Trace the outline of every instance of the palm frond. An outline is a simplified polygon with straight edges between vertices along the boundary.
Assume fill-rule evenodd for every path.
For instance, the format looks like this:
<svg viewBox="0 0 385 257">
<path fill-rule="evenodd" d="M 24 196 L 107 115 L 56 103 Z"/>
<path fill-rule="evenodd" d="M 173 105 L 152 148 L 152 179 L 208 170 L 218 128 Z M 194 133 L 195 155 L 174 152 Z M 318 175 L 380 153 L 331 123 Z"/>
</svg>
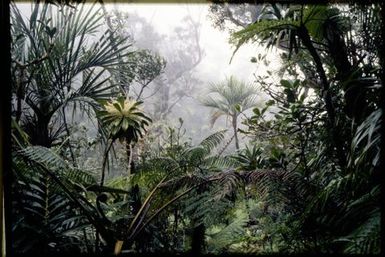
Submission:
<svg viewBox="0 0 385 257">
<path fill-rule="evenodd" d="M 379 131 L 382 118 L 382 110 L 378 109 L 370 114 L 358 127 L 354 136 L 351 142 L 351 149 L 349 157 L 348 165 L 352 167 L 359 167 L 364 162 L 367 157 L 371 157 L 371 160 L 369 160 L 374 167 L 379 164 L 379 156 L 380 152 L 379 147 L 380 139 L 380 135 Z"/>
<path fill-rule="evenodd" d="M 239 80 L 233 76 L 231 76 L 222 82 L 216 83 L 211 83 L 210 86 L 208 95 L 200 100 L 203 105 L 213 108 L 213 112 L 211 116 L 211 124 L 213 125 L 218 118 L 222 115 L 228 115 L 226 116 L 236 117 L 242 112 L 252 107 L 257 104 L 256 93 L 257 93 L 256 89 L 253 84 L 249 84 Z"/>
<path fill-rule="evenodd" d="M 17 187 L 19 191 L 17 195 L 19 200 L 13 203 L 19 206 L 16 208 L 22 212 L 16 214 L 17 219 L 23 219 L 24 221 L 17 224 L 14 228 L 15 237 L 14 248 L 27 250 L 31 247 L 40 247 L 46 250 L 49 248 L 48 244 L 52 242 L 58 243 L 58 248 L 70 240 L 76 240 L 70 236 L 66 236 L 65 232 L 78 230 L 83 226 L 89 224 L 86 217 L 75 211 L 73 204 L 61 192 L 57 190 L 55 183 L 50 177 L 45 176 L 34 169 L 35 172 L 27 172 L 23 169 L 29 168 L 26 166 L 14 166 L 18 175 L 23 174 L 26 176 L 20 177 Z M 20 233 L 34 237 L 38 237 L 40 241 L 31 240 L 31 238 L 25 238 Z"/>
</svg>

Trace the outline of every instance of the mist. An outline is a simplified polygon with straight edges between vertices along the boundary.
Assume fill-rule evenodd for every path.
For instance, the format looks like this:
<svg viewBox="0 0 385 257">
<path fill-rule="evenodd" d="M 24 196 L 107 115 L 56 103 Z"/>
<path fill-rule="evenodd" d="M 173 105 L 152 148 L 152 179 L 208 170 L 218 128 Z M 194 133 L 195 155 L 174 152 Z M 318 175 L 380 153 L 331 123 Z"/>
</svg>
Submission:
<svg viewBox="0 0 385 257">
<path fill-rule="evenodd" d="M 229 124 L 225 117 L 220 118 L 212 127 L 210 123 L 210 116 L 212 109 L 201 104 L 201 98 L 208 94 L 208 88 L 210 84 L 222 81 L 234 74 L 240 80 L 250 83 L 254 82 L 256 74 L 261 75 L 266 74 L 267 68 L 271 71 L 278 70 L 280 66 L 277 50 L 266 53 L 266 49 L 255 44 L 249 44 L 240 49 L 233 57 L 234 47 L 229 44 L 229 33 L 215 28 L 209 16 L 209 4 L 181 4 L 110 4 L 106 6 L 112 17 L 119 17 L 124 20 L 124 30 L 133 41 L 133 47 L 140 49 L 148 49 L 158 54 L 166 60 L 166 67 L 164 72 L 151 83 L 144 91 L 144 96 L 151 96 L 146 99 L 146 110 L 150 111 L 155 119 L 167 119 L 167 123 L 177 126 L 180 117 L 184 120 L 183 126 L 186 130 L 186 136 L 191 138 L 195 144 L 215 131 L 228 128 Z M 156 113 L 157 103 L 165 100 L 160 88 L 167 92 L 168 101 L 170 106 L 166 116 L 161 117 Z M 252 65 L 250 59 L 260 54 L 268 54 L 269 63 L 268 67 L 262 63 Z M 259 103 L 263 103 L 267 98 L 257 90 L 256 95 Z"/>
</svg>

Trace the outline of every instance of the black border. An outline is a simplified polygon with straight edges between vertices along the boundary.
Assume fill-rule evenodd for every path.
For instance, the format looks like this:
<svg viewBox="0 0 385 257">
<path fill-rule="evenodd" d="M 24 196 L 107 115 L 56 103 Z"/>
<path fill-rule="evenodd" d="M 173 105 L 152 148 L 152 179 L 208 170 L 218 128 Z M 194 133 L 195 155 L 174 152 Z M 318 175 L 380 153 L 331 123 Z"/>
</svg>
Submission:
<svg viewBox="0 0 385 257">
<path fill-rule="evenodd" d="M 11 104 L 11 83 L 10 64 L 11 60 L 10 51 L 10 7 L 9 9 L 10 0 L 0 0 L 0 52 L 1 74 L 0 79 L 1 83 L 0 108 L 0 181 L 1 185 L 0 198 L 4 195 L 4 202 L 0 201 L 0 209 L 4 205 L 5 211 L 0 210 L 1 213 L 0 218 L 5 217 L 6 239 L 6 256 L 22 256 L 16 255 L 12 252 L 11 218 L 11 202 L 10 187 L 12 179 L 11 166 L 11 128 Z M 327 1 L 323 0 L 295 0 L 270 0 L 240 1 L 230 0 L 229 3 L 263 3 L 267 2 L 288 3 L 318 4 L 327 3 L 349 3 L 354 2 L 365 5 L 372 4 L 380 4 L 381 8 L 382 24 L 382 46 L 380 50 L 381 64 L 381 73 L 380 78 L 382 82 L 380 108 L 385 112 L 385 70 L 384 72 L 385 63 L 385 2 L 380 0 L 367 0 L 361 1 L 353 0 L 349 1 L 345 0 L 331 0 Z M 385 162 L 385 113 L 383 113 L 380 132 L 381 136 L 380 165 L 378 169 L 381 181 L 381 231 L 383 231 L 385 220 L 384 210 L 385 190 L 383 186 L 384 182 Z M 105 3 L 167 3 L 205 3 L 209 4 L 218 1 L 196 0 L 188 0 L 184 1 L 178 0 L 139 0 L 134 1 L 126 0 L 104 0 Z M 140 257 L 143 256 L 185 256 L 194 257 L 190 254 L 175 255 L 169 254 L 121 254 L 120 256 Z M 201 256 L 288 256 L 281 254 L 258 255 L 242 254 L 229 254 L 215 255 L 209 254 Z M 103 254 L 83 254 L 81 255 L 69 255 L 72 256 L 114 256 Z M 325 254 L 296 254 L 291 256 L 325 256 Z M 381 237 L 381 251 L 380 255 L 385 252 L 385 240 Z M 59 253 L 48 255 L 57 257 L 68 256 Z M 30 2 L 33 0 L 15 0 L 15 2 Z M 334 254 L 326 255 L 327 256 L 340 256 Z M 1 220 L 0 228 L 4 227 Z M 44 0 L 36 0 L 36 2 L 43 2 Z M 364 256 L 362 255 L 348 255 L 351 256 Z"/>
</svg>

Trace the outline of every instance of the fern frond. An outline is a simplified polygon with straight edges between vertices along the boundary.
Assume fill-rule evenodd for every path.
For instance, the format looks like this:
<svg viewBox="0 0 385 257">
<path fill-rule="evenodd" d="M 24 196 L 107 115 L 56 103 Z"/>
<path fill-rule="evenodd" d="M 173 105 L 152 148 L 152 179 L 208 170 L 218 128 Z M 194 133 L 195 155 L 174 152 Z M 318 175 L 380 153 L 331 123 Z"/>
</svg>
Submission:
<svg viewBox="0 0 385 257">
<path fill-rule="evenodd" d="M 232 158 L 228 156 L 210 156 L 205 159 L 204 165 L 210 170 L 215 170 L 219 171 L 228 169 L 233 168 L 234 168 L 237 166 L 237 162 Z"/>
<path fill-rule="evenodd" d="M 263 20 L 256 23 L 250 25 L 246 28 L 240 31 L 233 33 L 230 38 L 230 44 L 234 45 L 235 49 L 233 53 L 232 58 L 242 45 L 247 44 L 249 41 L 261 39 L 259 40 L 264 41 L 270 37 L 271 33 L 278 32 L 284 29 L 295 29 L 299 27 L 299 21 L 291 20 Z"/>
<path fill-rule="evenodd" d="M 249 220 L 248 214 L 240 209 L 238 209 L 235 215 L 235 219 L 228 225 L 223 228 L 217 232 L 212 234 L 208 234 L 209 238 L 208 242 L 209 252 L 221 253 L 224 249 L 230 245 L 238 242 L 242 240 L 242 236 L 245 231 L 245 228 Z"/>
<path fill-rule="evenodd" d="M 214 198 L 212 193 L 209 189 L 205 191 L 200 193 L 191 194 L 190 197 L 186 198 L 182 206 L 182 212 L 186 215 L 192 220 L 194 220 L 194 225 L 197 226 L 203 224 L 207 227 L 222 221 L 223 217 L 226 215 L 227 211 L 232 204 L 230 201 L 224 198 L 218 200 Z"/>
<path fill-rule="evenodd" d="M 29 146 L 19 151 L 19 153 L 27 158 L 32 161 L 38 163 L 43 164 L 47 167 L 49 167 L 52 169 L 69 169 L 69 163 L 63 160 L 64 159 L 50 149 L 42 146 Z"/>
<path fill-rule="evenodd" d="M 51 149 L 41 146 L 29 146 L 17 152 L 29 161 L 42 165 L 56 172 L 57 174 L 68 182 L 86 186 L 96 183 L 96 179 L 89 173 L 75 168 L 66 161 Z"/>
<path fill-rule="evenodd" d="M 66 178 L 67 179 L 71 181 L 73 183 L 75 183 L 86 186 L 94 184 L 98 183 L 97 182 L 94 176 L 89 173 L 88 172 L 77 169 L 69 169 L 64 173 Z"/>
<path fill-rule="evenodd" d="M 233 195 L 240 191 L 244 186 L 245 184 L 245 180 L 243 176 L 239 173 L 233 170 L 228 170 L 220 173 L 220 177 L 217 183 L 218 185 L 218 190 L 214 193 L 213 198 L 217 200 Z"/>
<path fill-rule="evenodd" d="M 194 147 L 188 148 L 181 153 L 181 156 L 182 160 L 186 160 L 189 166 L 197 167 L 203 163 L 204 162 L 204 158 L 209 154 L 208 149 L 207 149 L 199 145 Z"/>
<path fill-rule="evenodd" d="M 200 142 L 199 145 L 203 146 L 204 148 L 208 150 L 209 153 L 219 145 L 224 139 L 225 134 L 227 131 L 227 129 L 219 131 L 218 131 L 212 134 Z"/>
</svg>

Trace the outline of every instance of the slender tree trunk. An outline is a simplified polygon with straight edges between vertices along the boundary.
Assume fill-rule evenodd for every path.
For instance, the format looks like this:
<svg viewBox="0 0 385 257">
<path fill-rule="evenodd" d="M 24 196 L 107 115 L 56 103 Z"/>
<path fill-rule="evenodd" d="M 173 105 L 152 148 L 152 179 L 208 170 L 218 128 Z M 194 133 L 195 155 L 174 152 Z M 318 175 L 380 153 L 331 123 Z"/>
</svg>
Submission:
<svg viewBox="0 0 385 257">
<path fill-rule="evenodd" d="M 35 129 L 36 129 L 31 138 L 31 143 L 34 145 L 39 145 L 50 148 L 52 142 L 51 141 L 49 135 L 49 131 L 48 126 L 49 128 L 49 123 L 50 119 L 48 117 L 42 116 L 38 116 L 37 119 L 37 124 Z"/>
<path fill-rule="evenodd" d="M 104 155 L 102 165 L 102 174 L 100 184 L 100 186 L 103 186 L 105 177 L 105 170 L 107 165 L 108 159 L 108 154 L 114 142 L 114 140 L 111 140 L 111 141 L 107 147 L 105 153 L 104 151 Z M 108 140 L 107 143 L 108 145 Z"/>
<path fill-rule="evenodd" d="M 22 101 L 24 97 L 25 93 L 24 91 L 25 83 L 25 77 L 26 75 L 25 68 L 20 68 L 19 76 L 17 76 L 18 73 L 16 72 L 16 90 L 16 98 L 17 103 L 16 112 L 16 121 L 19 125 L 19 123 L 22 113 Z"/>
<path fill-rule="evenodd" d="M 239 150 L 239 142 L 237 130 L 237 117 L 238 116 L 234 115 L 232 117 L 232 124 L 234 132 L 235 144 L 237 150 Z"/>
<path fill-rule="evenodd" d="M 74 166 L 77 167 L 76 158 L 71 145 L 70 138 L 70 132 L 68 126 L 68 124 L 66 118 L 65 110 L 64 108 L 62 109 L 63 115 L 63 119 L 65 130 L 67 134 L 68 140 L 68 144 L 67 144 L 69 148 L 72 161 Z"/>
<path fill-rule="evenodd" d="M 329 129 L 332 135 L 332 136 L 336 150 L 336 154 L 339 164 L 343 169 L 346 165 L 346 157 L 344 152 L 343 143 L 339 129 L 335 121 L 336 120 L 335 116 L 335 110 L 333 104 L 330 88 L 320 57 L 313 45 L 307 28 L 302 24 L 298 31 L 302 42 L 310 53 L 316 65 L 317 72 L 320 77 L 323 89 L 322 96 L 324 99 L 325 105 L 329 120 Z"/>
<path fill-rule="evenodd" d="M 132 146 L 129 140 L 128 139 L 127 137 L 125 143 L 126 149 L 126 153 L 128 164 L 128 176 L 129 176 L 134 173 L 132 169 L 133 163 L 132 159 L 133 155 L 133 151 Z"/>
</svg>

